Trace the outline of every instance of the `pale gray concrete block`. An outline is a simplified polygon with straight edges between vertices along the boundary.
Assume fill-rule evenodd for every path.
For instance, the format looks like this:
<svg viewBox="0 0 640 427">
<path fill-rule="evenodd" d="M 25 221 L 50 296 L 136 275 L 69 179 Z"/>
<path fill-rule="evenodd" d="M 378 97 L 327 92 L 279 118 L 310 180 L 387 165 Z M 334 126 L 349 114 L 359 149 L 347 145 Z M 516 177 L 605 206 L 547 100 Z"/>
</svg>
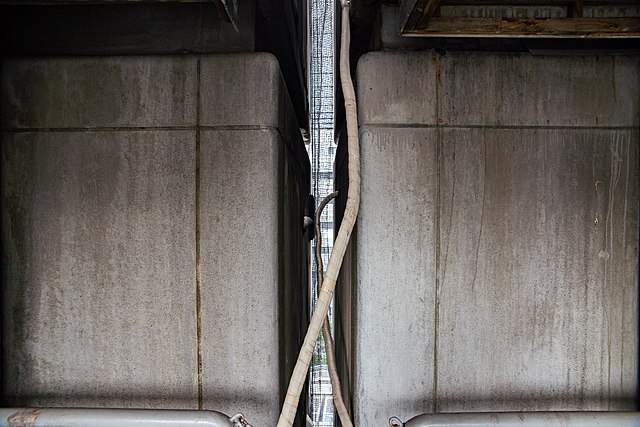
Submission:
<svg viewBox="0 0 640 427">
<path fill-rule="evenodd" d="M 5 405 L 176 408 L 197 408 L 195 302 L 195 131 L 138 131 L 134 132 L 54 132 L 2 133 L 2 215 L 4 263 L 2 320 L 4 340 L 3 368 Z"/>
<path fill-rule="evenodd" d="M 305 329 L 307 308 L 307 290 L 303 285 L 307 280 L 308 245 L 302 233 L 302 210 L 308 189 L 308 175 L 304 174 L 290 154 L 278 132 L 274 129 L 202 131 L 200 154 L 200 264 L 202 305 L 203 397 L 205 407 L 229 413 L 242 412 L 253 425 L 276 425 L 282 401 Z"/>
<path fill-rule="evenodd" d="M 364 127 L 361 131 L 362 167 L 361 205 L 357 229 L 357 284 L 355 309 L 354 380 L 353 399 L 355 424 L 365 426 L 385 425 L 389 417 L 394 415 L 406 419 L 432 409 L 434 337 L 435 265 L 435 235 L 437 175 L 436 129 L 372 129 Z"/>
<path fill-rule="evenodd" d="M 271 127 L 278 128 L 280 109 L 274 108 L 274 101 L 279 104 L 281 91 L 281 80 L 279 67 L 276 59 L 273 55 L 266 53 L 244 53 L 237 54 L 202 56 L 201 61 L 201 77 L 202 92 L 208 95 L 201 99 L 201 124 L 205 126 L 218 126 L 223 125 L 230 126 L 247 125 Z"/>
<path fill-rule="evenodd" d="M 576 126 L 638 126 L 640 114 L 640 60 L 638 56 L 574 56 L 570 57 L 552 56 L 534 56 L 527 54 L 500 54 L 448 52 L 441 60 L 442 68 L 442 85 L 439 90 L 440 122 L 445 125 Z M 416 54 L 429 57 L 428 53 Z"/>
<path fill-rule="evenodd" d="M 200 98 L 200 122 L 201 126 L 252 128 L 276 128 L 297 160 L 308 157 L 301 140 L 301 136 L 296 116 L 276 57 L 269 53 L 239 53 L 202 56 L 200 60 L 200 76 L 202 96 Z"/>
<path fill-rule="evenodd" d="M 341 273 L 339 298 L 344 299 L 342 284 L 355 282 L 353 316 L 340 323 L 351 324 L 352 356 L 354 418 L 364 425 L 377 425 L 392 415 L 406 419 L 418 412 L 554 410 L 634 410 L 637 372 L 638 164 L 638 132 L 629 130 L 471 129 L 445 129 L 362 127 L 362 201 L 355 241 L 356 262 Z M 442 132 L 440 167 L 436 155 L 438 132 Z M 439 265 L 437 302 L 435 265 Z"/>
<path fill-rule="evenodd" d="M 2 125 L 3 129 L 52 128 L 191 126 L 196 124 L 196 58 L 188 56 L 169 57 L 135 57 L 15 59 L 3 62 L 1 83 L 2 105 Z"/>
<path fill-rule="evenodd" d="M 360 125 L 384 124 L 437 124 L 436 101 L 436 65 L 437 57 L 429 53 L 410 54 L 404 53 L 391 53 L 371 52 L 360 58 L 357 70 L 357 98 L 359 103 L 358 118 Z"/>
<path fill-rule="evenodd" d="M 278 187 L 278 138 L 274 131 L 241 131 L 203 132 L 201 145 L 200 216 L 203 356 L 204 403 L 227 413 L 242 411 L 255 425 L 273 425 L 277 423 L 279 399 L 278 364 L 278 256 L 276 251 L 278 227 L 277 209 Z"/>
<path fill-rule="evenodd" d="M 437 365 L 438 375 L 438 411 L 634 410 L 637 372 L 637 222 L 637 191 L 638 133 L 629 131 L 593 130 L 503 130 L 457 129 L 444 131 L 440 222 L 441 238 L 440 285 Z"/>
<path fill-rule="evenodd" d="M 377 124 L 432 125 L 436 124 L 458 126 L 472 125 L 493 126 L 503 125 L 552 126 L 585 126 L 598 127 L 621 126 L 638 126 L 640 114 L 640 101 L 637 94 L 640 90 L 640 59 L 636 56 L 610 56 L 538 57 L 527 54 L 497 54 L 458 52 L 448 52 L 443 56 L 428 52 L 381 52 L 369 53 L 360 59 L 357 78 L 360 121 L 362 125 Z"/>
<path fill-rule="evenodd" d="M 408 89 L 423 83 L 424 65 L 431 53 L 377 53 L 363 58 L 358 77 L 362 142 L 362 203 L 352 250 L 355 261 L 341 272 L 338 300 L 344 304 L 338 323 L 352 328 L 340 335 L 350 340 L 345 356 L 355 377 L 348 382 L 356 420 L 365 425 L 377 425 L 395 414 L 406 420 L 411 411 L 560 410 L 634 409 L 636 402 L 638 332 L 638 130 L 638 94 L 637 57 L 542 58 L 495 54 L 448 54 L 436 58 L 434 79 L 440 98 L 430 100 L 441 107 L 438 123 L 415 120 L 423 101 Z M 393 93 L 404 93 L 411 111 L 401 114 L 386 108 L 385 99 L 393 103 Z M 495 85 L 527 79 L 527 90 L 511 97 Z M 396 329 L 417 324 L 433 333 L 403 334 Z M 428 152 L 408 153 L 406 147 L 421 142 L 435 147 Z M 425 286 L 433 286 L 431 304 L 417 304 Z M 345 168 L 337 164 L 339 191 L 346 191 Z M 411 166 L 414 160 L 433 171 L 425 184 L 422 172 Z M 403 357 L 417 348 L 431 349 L 430 355 Z M 499 74 L 485 73 L 478 63 L 492 64 Z M 390 376 L 381 392 L 372 382 Z M 383 402 L 368 403 L 369 394 L 385 397 Z M 538 106 L 521 106 L 524 98 L 537 100 Z M 429 251 L 423 252 L 424 238 L 434 242 Z M 432 225 L 420 215 L 432 211 Z M 345 309 L 344 301 L 353 295 L 355 302 Z M 389 76 L 414 76 L 405 82 Z M 390 307 L 404 317 L 390 317 Z M 421 263 L 432 263 L 437 274 Z M 390 358 L 386 356 L 392 346 L 397 349 Z M 434 376 L 423 375 L 430 365 Z M 423 378 L 418 387 L 414 374 Z M 466 84 L 476 92 L 462 90 Z M 576 129 L 548 129 L 553 126 Z"/>
<path fill-rule="evenodd" d="M 274 425 L 307 323 L 308 243 L 302 233 L 302 214 L 309 188 L 309 163 L 277 63 L 269 54 L 169 57 L 33 60 L 9 61 L 9 69 L 3 69 L 3 119 L 24 131 L 5 135 L 3 173 L 9 178 L 3 191 L 3 232 L 13 237 L 5 240 L 5 252 L 12 259 L 7 270 L 3 327 L 8 345 L 3 355 L 3 392 L 8 402 L 27 405 L 126 406 L 197 408 L 200 400 L 208 409 L 245 413 L 255 425 Z M 222 93 L 206 83 L 200 87 L 203 110 L 212 103 L 222 109 L 254 105 L 237 64 L 256 68 L 257 90 L 265 95 L 255 111 L 243 111 L 234 123 L 216 115 L 197 129 L 196 96 L 198 74 L 209 73 L 211 63 L 225 82 Z M 100 86 L 91 79 L 104 67 L 118 72 Z M 190 126 L 190 130 L 143 131 L 132 127 L 149 126 Z M 197 314 L 196 271 L 200 271 L 201 309 Z M 85 97 L 106 112 L 87 109 Z M 17 77 L 23 70 L 31 79 L 25 85 Z M 196 260 L 196 236 L 200 236 L 201 256 Z M 65 96 L 63 109 L 55 112 L 61 94 Z M 46 92 L 45 76 L 51 77 L 53 88 Z M 162 94 L 148 89 L 163 83 Z M 188 96 L 189 104 L 177 101 L 177 96 Z M 219 254 L 213 250 L 219 243 L 226 246 Z M 115 100 L 102 95 L 120 91 Z M 117 129 L 86 131 L 85 127 Z M 203 329 L 198 343 L 198 318 Z M 198 202 L 201 222 L 195 221 Z M 23 132 L 30 128 L 46 128 L 36 132 Z M 197 185 L 196 162 L 201 167 Z"/>
</svg>

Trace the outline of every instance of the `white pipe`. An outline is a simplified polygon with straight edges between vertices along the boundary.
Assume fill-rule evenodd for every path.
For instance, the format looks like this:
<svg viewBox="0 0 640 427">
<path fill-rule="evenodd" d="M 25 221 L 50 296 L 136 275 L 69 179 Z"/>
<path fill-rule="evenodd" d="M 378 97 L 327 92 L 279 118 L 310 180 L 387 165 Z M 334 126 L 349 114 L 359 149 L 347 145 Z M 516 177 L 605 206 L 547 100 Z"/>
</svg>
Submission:
<svg viewBox="0 0 640 427">
<path fill-rule="evenodd" d="M 447 426 L 468 427 L 513 426 L 522 427 L 593 427 L 597 426 L 636 427 L 640 426 L 640 412 L 502 412 L 495 413 L 449 413 L 425 414 L 417 416 L 405 423 L 403 427 L 443 427 Z"/>
<path fill-rule="evenodd" d="M 290 380 L 277 427 L 289 427 L 293 425 L 301 393 L 305 383 L 308 369 L 317 340 L 329 308 L 344 255 L 356 220 L 360 202 L 360 161 L 356 103 L 355 93 L 350 73 L 349 56 L 350 37 L 349 18 L 349 0 L 343 0 L 341 49 L 340 56 L 340 75 L 344 97 L 347 128 L 348 160 L 348 185 L 347 198 L 342 222 L 329 260 L 322 287 L 306 335 Z"/>
<path fill-rule="evenodd" d="M 0 408 L 0 427 L 28 426 L 33 427 L 108 427 L 138 426 L 151 427 L 189 427 L 193 426 L 204 427 L 234 427 L 241 425 L 231 421 L 226 415 L 212 411 L 178 410 L 124 409 L 95 409 L 73 408 Z"/>
</svg>

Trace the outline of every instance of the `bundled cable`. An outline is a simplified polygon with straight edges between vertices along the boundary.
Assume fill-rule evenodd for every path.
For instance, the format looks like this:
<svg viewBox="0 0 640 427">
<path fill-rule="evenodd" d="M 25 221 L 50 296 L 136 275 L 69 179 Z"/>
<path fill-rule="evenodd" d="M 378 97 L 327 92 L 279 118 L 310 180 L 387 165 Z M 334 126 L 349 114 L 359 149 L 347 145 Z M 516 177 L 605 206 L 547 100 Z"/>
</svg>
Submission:
<svg viewBox="0 0 640 427">
<path fill-rule="evenodd" d="M 348 160 L 348 188 L 347 199 L 343 219 L 328 264 L 327 269 L 313 314 L 289 384 L 282 410 L 278 422 L 277 427 L 289 427 L 293 425 L 298 404 L 317 339 L 328 312 L 339 272 L 354 225 L 356 220 L 360 202 L 360 162 L 356 102 L 354 89 L 350 73 L 349 55 L 350 37 L 349 14 L 349 2 L 342 2 L 342 26 L 340 60 L 340 76 L 345 105 L 347 128 Z"/>
<path fill-rule="evenodd" d="M 332 389 L 333 401 L 340 420 L 343 427 L 353 427 L 352 423 L 342 396 L 341 387 L 335 357 L 334 343 L 330 333 L 329 324 L 329 317 L 327 316 L 322 326 L 322 333 L 325 344 L 327 363 Z M 316 240 L 315 245 L 315 251 L 317 271 L 317 276 L 318 292 L 320 291 L 324 278 L 323 262 L 321 254 L 322 238 L 320 220 L 323 210 L 328 203 L 338 195 L 338 192 L 334 192 L 323 199 L 316 212 L 315 225 L 315 236 Z"/>
</svg>

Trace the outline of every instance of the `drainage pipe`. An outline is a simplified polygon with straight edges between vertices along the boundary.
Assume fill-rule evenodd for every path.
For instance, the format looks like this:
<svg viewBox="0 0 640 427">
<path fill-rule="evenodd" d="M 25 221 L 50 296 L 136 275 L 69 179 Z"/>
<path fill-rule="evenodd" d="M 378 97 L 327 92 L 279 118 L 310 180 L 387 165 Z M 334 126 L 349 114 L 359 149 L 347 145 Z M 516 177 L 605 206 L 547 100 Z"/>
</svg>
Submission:
<svg viewBox="0 0 640 427">
<path fill-rule="evenodd" d="M 315 345 L 329 308 L 332 298 L 339 272 L 356 219 L 360 202 L 360 164 L 357 115 L 355 93 L 350 73 L 349 55 L 350 37 L 349 14 L 349 0 L 343 0 L 342 7 L 342 28 L 340 58 L 340 76 L 344 98 L 347 127 L 348 161 L 348 186 L 347 199 L 342 223 L 337 235 L 327 268 L 321 291 L 293 372 L 289 384 L 277 427 L 289 427 L 293 425 L 301 393 L 306 380 L 308 368 L 312 357 Z"/>
<path fill-rule="evenodd" d="M 415 417 L 402 425 L 406 427 L 440 427 L 451 426 L 464 427 L 497 426 L 532 427 L 579 427 L 612 426 L 623 427 L 640 426 L 640 412 L 507 412 L 499 413 L 450 413 L 424 414 Z"/>
<path fill-rule="evenodd" d="M 222 413 L 211 411 L 181 410 L 120 409 L 51 408 L 0 408 L 0 427 L 16 427 L 20 426 L 39 427 L 107 427 L 141 426 L 148 427 L 235 427 L 242 426 L 244 421 L 240 421 L 239 416 L 233 417 L 234 421 Z"/>
</svg>

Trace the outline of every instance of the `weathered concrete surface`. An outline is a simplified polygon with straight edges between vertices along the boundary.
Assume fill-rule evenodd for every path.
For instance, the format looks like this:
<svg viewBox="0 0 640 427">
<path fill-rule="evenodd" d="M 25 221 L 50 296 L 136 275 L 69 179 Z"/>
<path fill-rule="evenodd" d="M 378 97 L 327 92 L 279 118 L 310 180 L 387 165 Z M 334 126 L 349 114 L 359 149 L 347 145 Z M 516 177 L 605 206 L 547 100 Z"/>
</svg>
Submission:
<svg viewBox="0 0 640 427">
<path fill-rule="evenodd" d="M 171 407 L 216 409 L 229 413 L 244 412 L 254 425 L 274 425 L 307 323 L 308 243 L 302 234 L 302 214 L 309 188 L 309 164 L 275 57 L 266 53 L 204 56 L 10 60 L 2 68 L 3 232 L 3 255 L 7 265 L 3 285 L 3 399 L 8 405 Z"/>
<path fill-rule="evenodd" d="M 152 2 L 108 1 L 103 4 L 86 4 L 91 2 L 64 1 L 57 5 L 25 4 L 46 2 L 16 2 L 12 5 L 0 4 L 0 56 L 46 56 L 165 55 L 202 54 L 230 52 L 271 52 L 278 58 L 301 127 L 306 127 L 307 107 L 305 75 L 306 51 L 304 46 L 306 21 L 306 1 L 289 0 L 276 2 L 261 0 L 238 0 L 238 29 L 224 20 L 214 1 L 205 0 L 187 3 L 169 1 Z"/>
<path fill-rule="evenodd" d="M 355 425 L 374 426 L 403 410 L 418 414 L 429 410 L 432 397 L 430 386 L 433 382 L 433 338 L 434 320 L 433 311 L 423 309 L 425 305 L 432 306 L 435 300 L 434 278 L 436 270 L 434 253 L 437 165 L 435 129 L 383 131 L 362 128 L 362 175 L 366 182 L 362 187 L 356 262 L 358 272 L 357 285 L 357 302 L 354 308 L 358 326 L 354 348 L 356 368 L 354 375 L 353 404 L 357 411 L 354 418 Z M 409 245 L 405 239 L 412 237 L 413 244 Z M 415 388 L 424 391 L 416 397 Z"/>
<path fill-rule="evenodd" d="M 256 425 L 276 425 L 282 400 L 304 331 L 306 307 L 307 249 L 300 221 L 308 183 L 290 155 L 278 132 L 272 129 L 239 131 L 203 131 L 201 139 L 200 178 L 200 265 L 202 296 L 202 329 L 204 405 L 228 413 L 240 410 Z"/>
<path fill-rule="evenodd" d="M 448 52 L 442 57 L 432 52 L 414 53 L 377 52 L 362 56 L 358 68 L 358 101 L 367 107 L 359 109 L 359 123 L 365 125 L 416 125 L 435 124 L 455 126 L 473 125 L 478 126 L 633 126 L 639 123 L 640 101 L 636 95 L 640 90 L 640 80 L 637 72 L 640 67 L 639 56 L 616 56 L 538 57 L 521 54 L 493 54 Z M 385 78 L 392 75 L 397 78 Z"/>
<path fill-rule="evenodd" d="M 358 109 L 360 125 L 407 124 L 435 124 L 437 119 L 436 86 L 436 79 L 426 77 L 436 75 L 436 60 L 435 55 L 424 54 L 420 55 L 370 53 L 360 59 L 358 67 L 358 102 L 364 106 Z M 389 74 L 401 71 L 399 74 Z"/>
<path fill-rule="evenodd" d="M 3 260 L 5 267 L 3 290 L 4 379 L 3 392 L 6 404 L 40 406 L 180 407 L 197 408 L 195 305 L 194 193 L 195 189 L 195 133 L 191 131 L 140 132 L 108 132 L 4 133 L 2 137 Z"/>
<path fill-rule="evenodd" d="M 200 80 L 202 88 L 200 102 L 201 143 L 200 172 L 200 222 L 203 352 L 203 402 L 206 408 L 229 412 L 237 411 L 241 401 L 242 411 L 254 425 L 275 425 L 307 325 L 308 242 L 304 240 L 301 220 L 309 187 L 310 165 L 300 135 L 294 112 L 275 57 L 269 53 L 247 55 L 219 55 L 201 58 Z"/>
<path fill-rule="evenodd" d="M 443 131 L 440 224 L 441 240 L 438 345 L 438 411 L 559 410 L 634 409 L 637 360 L 637 174 L 638 132 L 623 130 L 512 129 L 447 129 Z"/>
<path fill-rule="evenodd" d="M 354 417 L 361 425 L 384 425 L 391 415 L 406 419 L 421 412 L 508 410 L 595 410 L 634 409 L 636 404 L 638 333 L 638 172 L 640 81 L 638 57 L 546 57 L 422 52 L 369 54 L 360 61 L 357 77 L 362 155 L 362 203 L 351 258 L 351 271 L 344 271 L 346 290 L 353 297 L 351 317 L 337 323 L 353 327 L 340 335 L 351 339 L 345 359 L 351 358 L 351 395 Z M 336 181 L 344 193 L 344 166 Z"/>
<path fill-rule="evenodd" d="M 268 53 L 258 53 L 249 55 L 236 54 L 205 56 L 201 59 L 201 77 L 202 93 L 207 95 L 200 99 L 200 122 L 202 126 L 236 126 L 278 129 L 286 144 L 297 158 L 308 157 L 303 145 L 299 144 L 300 132 L 287 89 L 284 83 L 276 57 Z M 221 100 L 234 99 L 232 104 Z M 228 73 L 229 68 L 234 73 Z"/>
<path fill-rule="evenodd" d="M 639 56 L 610 56 L 536 57 L 529 55 L 516 55 L 448 54 L 441 62 L 442 79 L 439 120 L 443 125 L 571 126 L 637 126 L 639 122 L 640 98 L 640 81 L 639 77 L 640 61 Z M 481 75 L 483 84 L 477 83 Z"/>
<path fill-rule="evenodd" d="M 134 127 L 196 126 L 196 72 L 197 62 L 195 56 L 176 57 L 159 57 L 152 60 L 147 57 L 114 57 L 106 61 L 100 58 L 71 58 L 46 61 L 36 59 L 4 62 L 1 84 L 3 102 L 2 127 L 6 129 L 18 129 Z"/>
<path fill-rule="evenodd" d="M 279 384 L 274 377 L 278 371 L 278 252 L 273 250 L 278 240 L 278 174 L 273 172 L 278 168 L 278 136 L 272 131 L 255 130 L 242 132 L 224 131 L 203 132 L 201 146 L 200 206 L 201 272 L 203 332 L 203 368 L 204 398 L 208 405 L 229 412 L 237 410 L 237 400 L 245 400 L 242 410 L 249 420 L 261 419 L 268 426 L 278 422 Z"/>
</svg>

